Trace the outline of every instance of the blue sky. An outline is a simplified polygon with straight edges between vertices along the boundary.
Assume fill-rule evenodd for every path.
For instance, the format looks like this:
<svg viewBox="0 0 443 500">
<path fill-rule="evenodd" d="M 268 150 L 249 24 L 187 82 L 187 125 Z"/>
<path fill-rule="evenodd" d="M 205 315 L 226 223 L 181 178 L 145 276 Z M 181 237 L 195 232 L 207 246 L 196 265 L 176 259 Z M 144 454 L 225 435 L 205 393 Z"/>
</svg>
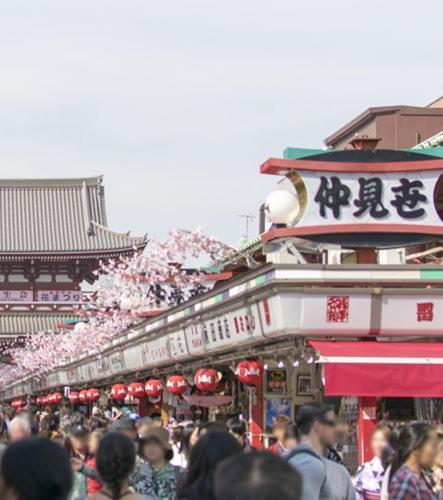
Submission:
<svg viewBox="0 0 443 500">
<path fill-rule="evenodd" d="M 110 225 L 115 229 L 162 236 L 169 228 L 198 226 L 228 242 L 236 244 L 244 230 L 244 222 L 237 214 L 255 212 L 268 193 L 274 189 L 277 179 L 258 174 L 259 164 L 270 156 L 280 155 L 285 146 L 321 147 L 323 138 L 369 106 L 391 104 L 423 105 L 443 94 L 440 58 L 442 3 L 433 1 L 374 1 L 363 3 L 347 0 L 315 1 L 189 0 L 156 2 L 148 0 L 13 0 L 0 3 L 0 155 L 3 177 L 60 177 L 104 174 Z"/>
</svg>

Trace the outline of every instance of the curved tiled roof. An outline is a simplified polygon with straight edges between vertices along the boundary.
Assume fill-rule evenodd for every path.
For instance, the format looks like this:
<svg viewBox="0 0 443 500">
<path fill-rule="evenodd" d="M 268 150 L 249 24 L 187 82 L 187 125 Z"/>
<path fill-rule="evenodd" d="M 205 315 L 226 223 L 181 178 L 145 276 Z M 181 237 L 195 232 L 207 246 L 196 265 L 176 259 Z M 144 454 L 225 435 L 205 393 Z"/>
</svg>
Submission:
<svg viewBox="0 0 443 500">
<path fill-rule="evenodd" d="M 70 313 L 40 313 L 8 313 L 2 312 L 0 315 L 0 337 L 14 337 L 18 335 L 25 335 L 31 333 L 35 333 L 49 331 L 59 331 L 58 325 L 70 320 L 78 320 L 80 316 Z"/>
<path fill-rule="evenodd" d="M 107 224 L 102 176 L 97 177 L 72 179 L 14 179 L 0 180 L 0 254 L 48 254 L 55 253 L 102 253 L 108 251 L 127 251 L 134 247 L 143 248 L 147 244 L 146 236 L 133 237 L 126 233 L 118 233 L 108 229 Z"/>
</svg>

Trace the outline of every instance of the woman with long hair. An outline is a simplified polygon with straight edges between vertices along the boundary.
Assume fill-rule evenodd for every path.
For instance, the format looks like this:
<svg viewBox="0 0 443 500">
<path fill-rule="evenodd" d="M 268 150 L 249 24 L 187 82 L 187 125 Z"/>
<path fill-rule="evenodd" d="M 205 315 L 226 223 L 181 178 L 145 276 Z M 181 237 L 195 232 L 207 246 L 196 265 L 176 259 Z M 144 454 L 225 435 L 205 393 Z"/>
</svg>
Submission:
<svg viewBox="0 0 443 500">
<path fill-rule="evenodd" d="M 402 429 L 399 434 L 397 445 L 393 459 L 390 472 L 389 489 L 389 500 L 436 500 L 437 496 L 429 472 L 434 464 L 437 448 L 437 433 L 429 424 L 422 422 L 416 422 Z"/>
<path fill-rule="evenodd" d="M 101 491 L 90 498 L 94 500 L 143 500 L 145 497 L 131 491 L 129 487 L 129 476 L 133 472 L 135 465 L 135 450 L 133 441 L 125 435 L 115 432 L 111 432 L 103 437 L 100 441 L 96 457 L 96 464 L 98 473 L 103 483 Z"/>
<path fill-rule="evenodd" d="M 191 451 L 187 474 L 179 485 L 176 497 L 180 500 L 214 500 L 214 475 L 218 464 L 227 458 L 243 451 L 242 445 L 228 432 L 213 431 L 207 433 L 201 437 Z"/>
<path fill-rule="evenodd" d="M 371 441 L 371 449 L 373 454 L 373 458 L 360 466 L 357 472 L 355 480 L 355 487 L 358 500 L 380 500 L 381 496 L 382 483 L 385 472 L 385 468 L 383 464 L 382 458 L 384 451 L 388 445 L 392 429 L 381 421 L 376 427 L 373 433 Z"/>
</svg>

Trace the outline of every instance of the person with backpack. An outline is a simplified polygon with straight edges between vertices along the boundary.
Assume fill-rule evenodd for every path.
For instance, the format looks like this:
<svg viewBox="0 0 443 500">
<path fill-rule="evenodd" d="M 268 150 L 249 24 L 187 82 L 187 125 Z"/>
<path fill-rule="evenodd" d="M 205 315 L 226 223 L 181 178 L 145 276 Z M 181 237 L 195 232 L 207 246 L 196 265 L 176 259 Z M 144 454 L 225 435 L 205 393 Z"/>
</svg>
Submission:
<svg viewBox="0 0 443 500">
<path fill-rule="evenodd" d="M 159 427 L 153 427 L 140 439 L 139 446 L 139 455 L 141 459 L 138 464 L 135 471 L 130 478 L 130 484 L 138 494 L 144 495 L 153 500 L 175 500 L 177 484 L 183 473 L 183 469 L 177 466 L 173 466 L 170 462 L 173 457 L 173 453 L 171 445 L 169 441 L 169 434 L 166 429 Z"/>
<path fill-rule="evenodd" d="M 286 458 L 293 467 L 302 475 L 302 491 L 301 500 L 355 500 L 355 494 L 349 474 L 343 466 L 325 458 L 326 449 L 336 441 L 336 423 L 335 414 L 331 407 L 325 404 L 313 402 L 301 406 L 298 410 L 295 423 L 299 444 L 287 454 Z"/>
</svg>

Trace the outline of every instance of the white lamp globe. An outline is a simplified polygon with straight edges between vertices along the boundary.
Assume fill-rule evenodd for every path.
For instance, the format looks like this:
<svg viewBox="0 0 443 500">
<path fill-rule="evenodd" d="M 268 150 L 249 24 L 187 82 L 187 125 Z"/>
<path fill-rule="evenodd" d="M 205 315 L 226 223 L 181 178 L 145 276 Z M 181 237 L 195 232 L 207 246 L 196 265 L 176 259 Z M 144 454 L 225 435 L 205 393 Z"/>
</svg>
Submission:
<svg viewBox="0 0 443 500">
<path fill-rule="evenodd" d="M 88 329 L 88 324 L 84 322 L 77 322 L 74 327 L 74 332 L 80 334 L 85 333 Z"/>
<path fill-rule="evenodd" d="M 288 225 L 293 223 L 296 219 L 300 208 L 298 199 L 295 195 L 288 191 L 282 190 L 271 192 L 268 196 L 265 203 L 265 208 L 269 220 L 275 224 L 284 224 Z"/>
</svg>

